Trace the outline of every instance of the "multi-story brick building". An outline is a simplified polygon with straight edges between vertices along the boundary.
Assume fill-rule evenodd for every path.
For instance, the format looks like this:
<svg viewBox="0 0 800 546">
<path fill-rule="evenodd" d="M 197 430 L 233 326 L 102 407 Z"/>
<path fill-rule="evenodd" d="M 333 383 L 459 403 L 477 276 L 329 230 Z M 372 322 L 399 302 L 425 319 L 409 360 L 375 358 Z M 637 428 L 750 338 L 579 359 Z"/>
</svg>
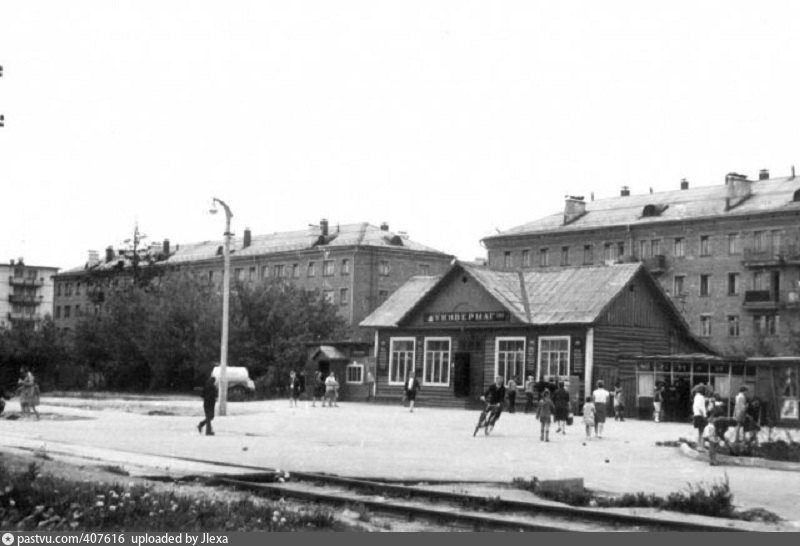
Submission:
<svg viewBox="0 0 800 546">
<path fill-rule="evenodd" d="M 485 238 L 489 267 L 499 270 L 540 269 L 614 262 L 643 261 L 682 313 L 694 333 L 725 354 L 787 355 L 800 352 L 793 335 L 800 327 L 800 177 L 771 178 L 765 169 L 755 181 L 733 172 L 725 177 L 725 184 L 691 189 L 685 179 L 678 190 L 632 196 L 626 186 L 618 197 L 586 201 L 581 197 L 567 197 L 563 211 Z"/>
<path fill-rule="evenodd" d="M 53 304 L 53 277 L 58 271 L 57 267 L 36 266 L 26 265 L 22 257 L 7 264 L 0 264 L 0 328 L 11 328 L 21 323 L 29 323 L 37 327 L 45 316 L 52 314 Z"/>
</svg>

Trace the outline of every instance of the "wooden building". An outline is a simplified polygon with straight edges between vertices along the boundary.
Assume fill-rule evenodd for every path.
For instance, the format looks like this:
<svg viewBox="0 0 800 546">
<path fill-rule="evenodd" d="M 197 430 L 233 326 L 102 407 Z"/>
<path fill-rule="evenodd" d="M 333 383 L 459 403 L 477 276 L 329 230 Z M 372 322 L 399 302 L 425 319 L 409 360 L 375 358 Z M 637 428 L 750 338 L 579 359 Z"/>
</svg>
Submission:
<svg viewBox="0 0 800 546">
<path fill-rule="evenodd" d="M 507 381 L 513 377 L 521 388 L 528 375 L 545 382 L 565 380 L 576 395 L 583 396 L 591 392 L 597 379 L 604 379 L 608 388 L 621 381 L 627 393 L 630 413 L 637 413 L 636 363 L 620 360 L 625 355 L 691 353 L 713 354 L 707 346 L 691 334 L 685 321 L 663 291 L 641 263 L 517 272 L 498 271 L 458 262 L 442 275 L 413 277 L 362 322 L 361 326 L 375 329 L 377 398 L 401 399 L 404 385 L 411 373 L 417 373 L 422 389 L 420 396 L 421 404 L 464 407 L 474 403 L 499 374 Z"/>
</svg>

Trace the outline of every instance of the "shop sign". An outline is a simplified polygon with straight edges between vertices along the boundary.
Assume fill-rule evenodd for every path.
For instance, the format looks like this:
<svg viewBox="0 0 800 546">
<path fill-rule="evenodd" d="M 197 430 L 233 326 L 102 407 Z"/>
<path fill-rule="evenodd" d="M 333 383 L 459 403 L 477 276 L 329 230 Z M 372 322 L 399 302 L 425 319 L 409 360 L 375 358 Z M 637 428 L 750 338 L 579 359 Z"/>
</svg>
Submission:
<svg viewBox="0 0 800 546">
<path fill-rule="evenodd" d="M 728 374 L 729 366 L 725 364 L 715 364 L 711 366 L 711 372 L 717 374 Z"/>
<path fill-rule="evenodd" d="M 694 374 L 695 373 L 699 373 L 704 374 L 708 373 L 708 364 L 702 363 L 695 363 L 693 367 Z"/>
<path fill-rule="evenodd" d="M 781 406 L 780 419 L 783 420 L 789 419 L 794 420 L 800 419 L 800 406 L 796 397 L 787 397 L 782 400 Z"/>
<path fill-rule="evenodd" d="M 689 364 L 687 363 L 679 363 L 675 362 L 677 363 L 673 363 L 673 371 L 677 373 L 687 373 L 689 370 Z"/>
<path fill-rule="evenodd" d="M 498 322 L 507 321 L 511 318 L 509 312 L 505 311 L 471 311 L 469 312 L 446 312 L 426 313 L 423 315 L 425 323 L 471 322 Z"/>
<path fill-rule="evenodd" d="M 670 362 L 663 362 L 658 364 L 658 368 L 657 368 L 659 372 L 669 373 L 672 367 Z"/>
</svg>

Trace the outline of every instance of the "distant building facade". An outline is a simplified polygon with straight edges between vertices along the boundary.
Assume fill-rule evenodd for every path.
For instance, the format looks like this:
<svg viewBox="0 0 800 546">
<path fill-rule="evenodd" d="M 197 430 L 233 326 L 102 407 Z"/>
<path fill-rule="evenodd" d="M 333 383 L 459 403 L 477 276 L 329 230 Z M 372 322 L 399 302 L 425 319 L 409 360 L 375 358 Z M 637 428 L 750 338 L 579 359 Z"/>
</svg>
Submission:
<svg viewBox="0 0 800 546">
<path fill-rule="evenodd" d="M 38 326 L 45 317 L 52 314 L 53 304 L 53 297 L 54 275 L 58 272 L 58 268 L 46 266 L 34 266 L 25 264 L 22 257 L 15 261 L 11 260 L 8 264 L 0 264 L 0 328 L 11 328 L 23 324 Z"/>
<path fill-rule="evenodd" d="M 684 179 L 679 190 L 632 196 L 626 186 L 618 197 L 586 202 L 582 197 L 567 197 L 563 211 L 485 238 L 489 267 L 502 271 L 523 270 L 547 270 L 552 268 L 636 261 L 643 263 L 679 309 L 693 332 L 723 354 L 764 356 L 797 354 L 800 350 L 795 337 L 800 330 L 800 177 L 771 178 L 766 170 L 762 170 L 757 181 L 735 173 L 727 174 L 724 185 L 691 189 Z"/>
</svg>

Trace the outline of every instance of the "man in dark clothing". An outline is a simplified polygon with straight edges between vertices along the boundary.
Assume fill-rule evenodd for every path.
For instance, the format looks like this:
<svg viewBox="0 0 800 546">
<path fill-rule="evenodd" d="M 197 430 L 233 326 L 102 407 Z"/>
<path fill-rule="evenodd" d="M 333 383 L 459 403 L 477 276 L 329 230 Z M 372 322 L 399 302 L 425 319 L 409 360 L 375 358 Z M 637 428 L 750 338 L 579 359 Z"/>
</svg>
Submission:
<svg viewBox="0 0 800 546">
<path fill-rule="evenodd" d="M 557 426 L 556 433 L 561 432 L 562 434 L 566 434 L 566 427 L 569 414 L 570 397 L 569 392 L 565 389 L 564 382 L 562 381 L 558 383 L 558 387 L 552 394 L 551 400 L 555 408 L 554 415 Z"/>
<path fill-rule="evenodd" d="M 491 430 L 501 415 L 506 394 L 506 389 L 503 385 L 503 379 L 501 376 L 497 376 L 494 384 L 490 385 L 490 386 L 481 398 L 481 400 L 485 402 L 492 408 L 492 416 L 486 429 Z"/>
<path fill-rule="evenodd" d="M 210 376 L 203 387 L 202 394 L 205 419 L 198 424 L 198 432 L 202 433 L 203 426 L 206 426 L 206 435 L 214 435 L 212 427 L 212 422 L 215 412 L 215 406 L 217 399 L 218 391 L 214 377 Z"/>
</svg>

